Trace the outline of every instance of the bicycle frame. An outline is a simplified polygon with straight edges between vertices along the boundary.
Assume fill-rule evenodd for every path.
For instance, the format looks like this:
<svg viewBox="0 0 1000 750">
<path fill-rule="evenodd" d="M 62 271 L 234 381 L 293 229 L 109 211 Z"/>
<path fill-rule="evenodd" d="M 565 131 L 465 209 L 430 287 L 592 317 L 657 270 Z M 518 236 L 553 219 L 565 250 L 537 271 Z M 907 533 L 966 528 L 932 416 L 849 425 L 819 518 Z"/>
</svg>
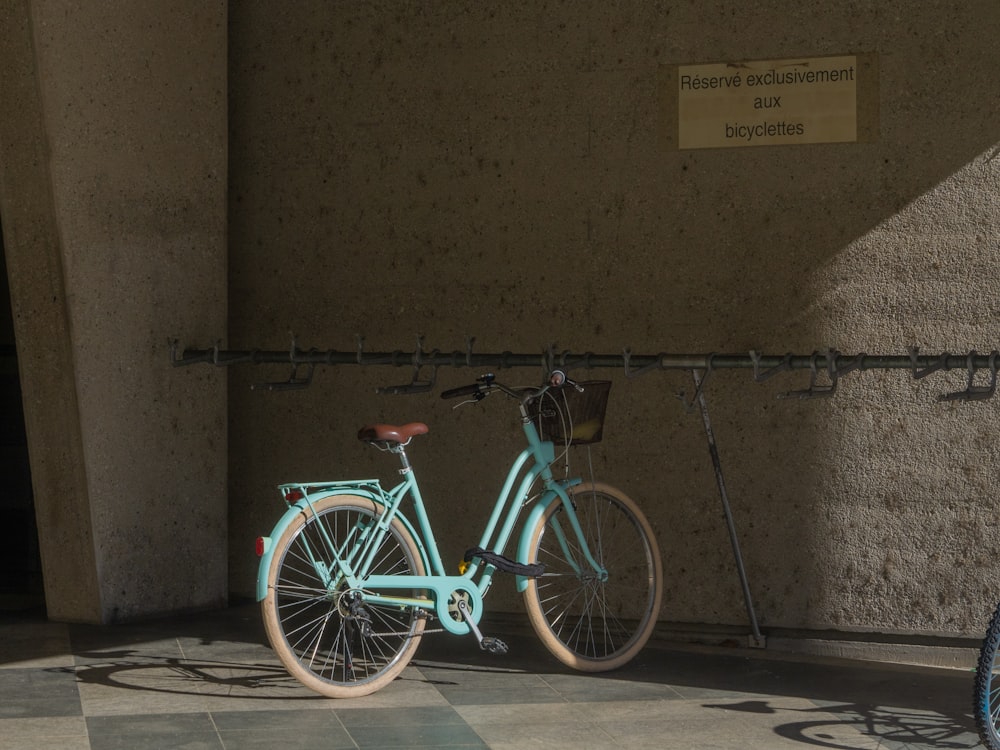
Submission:
<svg viewBox="0 0 1000 750">
<path fill-rule="evenodd" d="M 433 610 L 446 631 L 460 636 L 473 631 L 467 621 L 455 617 L 449 607 L 455 593 L 467 598 L 472 622 L 478 623 L 484 611 L 483 600 L 497 568 L 476 559 L 458 576 L 446 573 L 415 474 L 407 465 L 403 480 L 387 492 L 376 479 L 284 484 L 278 487 L 289 507 L 268 536 L 260 538 L 257 600 L 266 598 L 268 573 L 273 558 L 273 540 L 280 538 L 290 523 L 302 512 L 314 513 L 314 504 L 322 498 L 339 495 L 349 495 L 365 497 L 383 509 L 375 524 L 354 530 L 339 546 L 322 531 L 328 555 L 310 553 L 314 567 L 330 592 L 345 584 L 365 599 L 385 605 Z M 528 493 L 540 477 L 544 487 L 524 522 L 516 550 L 516 562 L 529 563 L 531 532 L 552 503 L 562 502 L 570 527 L 569 533 L 557 522 L 552 526 L 568 561 L 578 556 L 570 553 L 569 534 L 585 558 L 574 565 L 590 566 L 598 578 L 604 579 L 608 574 L 592 555 L 566 490 L 583 482 L 579 478 L 556 480 L 550 468 L 555 459 L 554 443 L 542 440 L 522 403 L 522 426 L 529 445 L 514 459 L 478 545 L 502 555 L 511 541 L 520 511 L 533 500 Z M 425 575 L 364 575 L 392 523 L 397 517 L 417 543 Z M 407 496 L 411 497 L 416 526 L 400 511 Z M 402 595 L 404 591 L 422 590 L 433 594 L 429 599 Z M 523 592 L 528 584 L 528 578 L 518 575 L 517 590 Z M 323 560 L 333 557 L 337 562 L 337 570 L 329 570 Z"/>
</svg>

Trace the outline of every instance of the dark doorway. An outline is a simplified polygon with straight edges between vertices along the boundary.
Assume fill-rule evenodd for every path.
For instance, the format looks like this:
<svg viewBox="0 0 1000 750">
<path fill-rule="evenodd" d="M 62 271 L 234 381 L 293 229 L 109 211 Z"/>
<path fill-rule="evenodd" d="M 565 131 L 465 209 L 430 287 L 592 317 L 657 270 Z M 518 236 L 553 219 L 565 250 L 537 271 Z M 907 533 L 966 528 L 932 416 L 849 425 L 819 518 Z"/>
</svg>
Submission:
<svg viewBox="0 0 1000 750">
<path fill-rule="evenodd" d="M 2 231 L 0 224 L 0 612 L 36 609 L 44 606 L 43 584 L 20 383 L 13 318 Z"/>
</svg>

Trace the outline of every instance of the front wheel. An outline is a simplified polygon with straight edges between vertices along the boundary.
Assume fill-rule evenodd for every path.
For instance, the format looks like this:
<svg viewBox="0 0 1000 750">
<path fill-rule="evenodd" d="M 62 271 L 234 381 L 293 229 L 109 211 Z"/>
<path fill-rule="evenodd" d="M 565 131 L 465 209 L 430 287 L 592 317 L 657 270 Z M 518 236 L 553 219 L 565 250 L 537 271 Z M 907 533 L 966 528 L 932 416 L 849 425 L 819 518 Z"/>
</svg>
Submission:
<svg viewBox="0 0 1000 750">
<path fill-rule="evenodd" d="M 633 658 L 647 642 L 656 623 L 662 597 L 662 579 L 660 553 L 651 526 L 637 505 L 621 491 L 601 483 L 586 483 L 567 490 L 589 551 L 606 575 L 590 565 L 564 505 L 557 500 L 548 507 L 531 531 L 530 561 L 545 564 L 544 575 L 529 580 L 524 596 L 530 623 L 545 646 L 560 661 L 573 668 L 590 672 L 606 671 L 620 667 Z"/>
<path fill-rule="evenodd" d="M 982 743 L 990 750 L 1000 750 L 1000 664 L 998 664 L 998 648 L 1000 648 L 1000 604 L 993 615 L 982 644 L 975 677 L 973 710 Z"/>
<path fill-rule="evenodd" d="M 353 563 L 364 555 L 373 561 L 367 575 L 424 575 L 424 568 L 418 547 L 408 529 L 394 517 L 373 556 L 370 543 L 383 508 L 370 500 L 356 496 L 335 495 L 320 499 L 302 511 L 277 540 L 267 579 L 267 593 L 262 602 L 262 614 L 269 641 L 288 672 L 306 687 L 331 698 L 356 697 L 372 693 L 392 681 L 406 666 L 418 646 L 426 621 L 417 608 L 379 605 L 363 597 L 362 593 L 337 584 L 338 555 L 342 554 Z"/>
</svg>

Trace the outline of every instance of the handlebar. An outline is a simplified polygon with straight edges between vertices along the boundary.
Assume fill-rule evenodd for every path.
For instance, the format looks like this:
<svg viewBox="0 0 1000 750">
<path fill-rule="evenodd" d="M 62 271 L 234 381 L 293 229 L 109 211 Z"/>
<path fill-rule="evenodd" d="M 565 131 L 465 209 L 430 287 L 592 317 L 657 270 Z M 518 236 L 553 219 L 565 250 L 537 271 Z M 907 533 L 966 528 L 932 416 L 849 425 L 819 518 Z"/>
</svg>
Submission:
<svg viewBox="0 0 1000 750">
<path fill-rule="evenodd" d="M 484 375 L 477 379 L 478 382 L 446 390 L 441 393 L 441 399 L 451 399 L 470 395 L 476 401 L 482 400 L 493 387 L 497 388 L 509 395 L 520 399 L 522 403 L 526 403 L 542 395 L 551 388 L 559 388 L 567 386 L 582 390 L 580 386 L 568 378 L 563 370 L 554 370 L 549 373 L 547 382 L 537 389 L 521 389 L 521 393 L 495 381 L 495 376 L 491 373 Z"/>
<path fill-rule="evenodd" d="M 480 396 L 485 395 L 483 390 L 485 386 L 481 383 L 475 383 L 443 391 L 441 394 L 441 399 L 450 399 L 465 396 Z"/>
</svg>

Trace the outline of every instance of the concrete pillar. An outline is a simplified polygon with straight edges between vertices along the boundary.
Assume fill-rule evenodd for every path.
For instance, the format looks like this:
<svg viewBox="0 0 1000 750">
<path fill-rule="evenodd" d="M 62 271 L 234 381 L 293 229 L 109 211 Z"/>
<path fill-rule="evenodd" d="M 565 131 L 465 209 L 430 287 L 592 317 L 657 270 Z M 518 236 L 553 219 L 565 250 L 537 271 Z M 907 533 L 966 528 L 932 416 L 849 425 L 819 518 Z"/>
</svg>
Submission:
<svg viewBox="0 0 1000 750">
<path fill-rule="evenodd" d="M 49 618 L 102 623 L 223 603 L 227 594 L 226 400 L 224 374 L 211 370 L 176 370 L 169 367 L 169 336 L 220 337 L 226 329 L 227 10 L 225 0 L 68 5 L 54 0 L 0 0 L 0 198 Z"/>
</svg>

